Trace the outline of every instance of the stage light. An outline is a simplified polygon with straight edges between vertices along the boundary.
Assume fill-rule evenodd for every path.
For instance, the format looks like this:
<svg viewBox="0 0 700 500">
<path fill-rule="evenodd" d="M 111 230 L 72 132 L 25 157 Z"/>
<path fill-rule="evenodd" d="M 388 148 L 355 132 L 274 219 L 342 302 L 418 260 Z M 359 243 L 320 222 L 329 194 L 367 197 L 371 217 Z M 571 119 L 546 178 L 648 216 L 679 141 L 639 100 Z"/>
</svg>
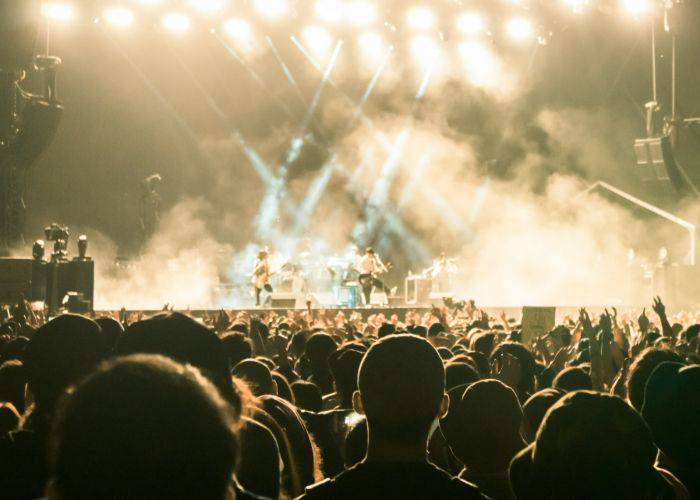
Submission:
<svg viewBox="0 0 700 500">
<path fill-rule="evenodd" d="M 485 31 L 485 23 L 484 19 L 481 15 L 474 13 L 465 13 L 459 17 L 457 22 L 457 26 L 460 32 L 466 35 L 476 35 Z"/>
<path fill-rule="evenodd" d="M 432 37 L 426 36 L 416 36 L 411 41 L 411 52 L 417 64 L 422 68 L 428 67 L 434 64 L 435 60 L 439 55 L 440 51 L 438 44 Z"/>
<path fill-rule="evenodd" d="M 260 15 L 270 20 L 275 20 L 279 19 L 288 13 L 289 7 L 287 0 L 255 0 L 254 6 Z"/>
<path fill-rule="evenodd" d="M 372 3 L 364 1 L 357 1 L 347 4 L 345 10 L 345 16 L 348 23 L 357 26 L 369 25 L 375 23 L 377 19 L 377 11 L 376 6 Z"/>
<path fill-rule="evenodd" d="M 499 69 L 497 60 L 493 53 L 483 43 L 475 42 L 462 42 L 459 46 L 459 53 L 466 69 L 468 78 L 473 85 L 482 87 L 494 85 L 497 81 Z"/>
<path fill-rule="evenodd" d="M 131 26 L 134 21 L 134 16 L 133 12 L 127 9 L 119 7 L 111 7 L 104 10 L 102 18 L 109 24 L 114 26 L 123 28 Z"/>
<path fill-rule="evenodd" d="M 581 14 L 589 2 L 588 0 L 563 0 L 566 5 L 572 9 L 575 14 Z"/>
<path fill-rule="evenodd" d="M 424 7 L 415 7 L 408 11 L 406 19 L 408 26 L 412 29 L 418 31 L 423 31 L 431 29 L 435 24 L 436 19 L 432 11 Z"/>
<path fill-rule="evenodd" d="M 226 0 L 190 0 L 190 4 L 191 4 L 193 8 L 205 14 L 212 14 L 223 10 L 226 5 Z"/>
<path fill-rule="evenodd" d="M 41 7 L 41 14 L 46 20 L 53 21 L 65 22 L 72 21 L 75 17 L 75 12 L 73 7 L 69 4 L 57 3 L 43 3 Z"/>
<path fill-rule="evenodd" d="M 307 47 L 318 57 L 324 57 L 328 55 L 332 44 L 332 36 L 325 28 L 318 26 L 307 26 L 302 33 L 302 37 Z"/>
<path fill-rule="evenodd" d="M 156 7 L 161 6 L 164 2 L 166 0 L 137 0 L 139 1 L 137 2 L 146 7 Z"/>
<path fill-rule="evenodd" d="M 325 22 L 336 23 L 340 21 L 343 18 L 344 4 L 341 0 L 318 0 L 315 5 L 315 13 L 318 18 Z"/>
<path fill-rule="evenodd" d="M 185 33 L 189 30 L 191 26 L 191 22 L 189 18 L 183 14 L 177 13 L 170 13 L 163 16 L 162 21 L 162 25 L 165 29 L 174 33 L 181 34 Z"/>
<path fill-rule="evenodd" d="M 223 31 L 232 39 L 240 43 L 247 43 L 251 41 L 252 35 L 252 30 L 250 24 L 245 20 L 238 18 L 231 18 L 223 23 Z"/>
<path fill-rule="evenodd" d="M 511 40 L 518 42 L 523 42 L 532 38 L 534 34 L 534 28 L 529 20 L 522 18 L 513 18 L 506 23 L 506 33 Z"/>
<path fill-rule="evenodd" d="M 638 17 L 643 14 L 650 10 L 650 0 L 622 0 L 622 4 L 623 8 L 635 17 Z"/>
<path fill-rule="evenodd" d="M 384 40 L 380 34 L 373 32 L 365 32 L 357 36 L 357 45 L 360 51 L 362 59 L 373 65 L 378 63 L 385 57 L 386 51 L 386 45 Z"/>
</svg>

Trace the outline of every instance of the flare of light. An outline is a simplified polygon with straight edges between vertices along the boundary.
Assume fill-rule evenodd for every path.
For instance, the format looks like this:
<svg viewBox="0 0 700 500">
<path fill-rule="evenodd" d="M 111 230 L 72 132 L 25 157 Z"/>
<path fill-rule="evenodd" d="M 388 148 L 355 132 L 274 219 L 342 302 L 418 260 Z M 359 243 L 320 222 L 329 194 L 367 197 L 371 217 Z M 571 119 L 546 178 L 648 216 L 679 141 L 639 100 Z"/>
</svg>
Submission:
<svg viewBox="0 0 700 500">
<path fill-rule="evenodd" d="M 75 11 L 72 5 L 61 3 L 43 3 L 41 7 L 41 15 L 46 19 L 50 21 L 67 22 L 74 20 L 75 16 Z"/>
<path fill-rule="evenodd" d="M 644 14 L 649 11 L 651 6 L 649 0 L 622 0 L 622 7 L 634 17 L 638 17 Z"/>
<path fill-rule="evenodd" d="M 163 5 L 165 0 L 138 0 L 138 3 L 146 7 L 157 7 Z"/>
<path fill-rule="evenodd" d="M 363 59 L 373 61 L 380 61 L 386 49 L 385 42 L 381 35 L 375 32 L 366 32 L 358 35 L 357 40 L 357 45 L 359 48 L 362 55 Z"/>
<path fill-rule="evenodd" d="M 128 27 L 132 25 L 134 21 L 134 16 L 133 12 L 125 8 L 119 7 L 112 7 L 104 9 L 102 18 L 109 24 L 118 27 Z"/>
<path fill-rule="evenodd" d="M 431 29 L 435 26 L 436 20 L 434 13 L 426 7 L 415 7 L 410 9 L 406 18 L 407 23 L 410 28 L 417 31 L 423 31 Z"/>
<path fill-rule="evenodd" d="M 277 20 L 286 15 L 289 11 L 289 4 L 287 0 L 255 0 L 254 5 L 257 12 L 265 18 L 269 20 Z"/>
<path fill-rule="evenodd" d="M 523 42 L 531 39 L 534 35 L 534 29 L 532 24 L 528 19 L 517 17 L 509 20 L 506 24 L 506 33 L 511 40 L 518 42 Z"/>
<path fill-rule="evenodd" d="M 345 17 L 348 23 L 355 26 L 362 26 L 374 24 L 376 21 L 378 16 L 376 7 L 373 3 L 365 1 L 355 1 L 346 5 L 345 11 Z"/>
<path fill-rule="evenodd" d="M 324 22 L 332 23 L 336 23 L 342 20 L 345 5 L 342 0 L 318 0 L 315 4 L 315 15 Z"/>
<path fill-rule="evenodd" d="M 589 2 L 589 0 L 563 0 L 566 5 L 576 14 L 582 14 Z"/>
<path fill-rule="evenodd" d="M 302 33 L 302 37 L 305 43 L 316 57 L 326 57 L 329 53 L 332 43 L 332 37 L 328 30 L 320 26 L 307 26 Z"/>
<path fill-rule="evenodd" d="M 162 21 L 162 26 L 167 30 L 174 33 L 181 34 L 185 33 L 189 30 L 191 26 L 191 22 L 189 18 L 183 14 L 177 13 L 170 13 L 163 16 Z"/>
<path fill-rule="evenodd" d="M 231 18 L 224 22 L 222 26 L 223 30 L 227 36 L 236 42 L 243 44 L 247 44 L 251 42 L 252 38 L 252 29 L 250 24 L 242 18 Z"/>
<path fill-rule="evenodd" d="M 458 18 L 457 27 L 460 32 L 466 35 L 477 35 L 483 33 L 486 28 L 486 24 L 484 18 L 480 15 L 476 13 L 464 13 Z"/>
<path fill-rule="evenodd" d="M 491 50 L 482 43 L 476 42 L 464 42 L 459 45 L 459 52 L 463 63 L 466 69 L 468 78 L 473 85 L 483 87 L 494 85 L 498 82 L 500 70 L 496 57 Z"/>
<path fill-rule="evenodd" d="M 438 44 L 432 37 L 426 36 L 419 36 L 413 38 L 411 41 L 411 52 L 417 64 L 422 68 L 428 67 L 434 64 L 434 60 L 438 57 L 440 50 Z"/>
<path fill-rule="evenodd" d="M 205 14 L 213 14 L 222 11 L 226 6 L 227 0 L 190 0 L 191 6 L 196 10 Z"/>
</svg>

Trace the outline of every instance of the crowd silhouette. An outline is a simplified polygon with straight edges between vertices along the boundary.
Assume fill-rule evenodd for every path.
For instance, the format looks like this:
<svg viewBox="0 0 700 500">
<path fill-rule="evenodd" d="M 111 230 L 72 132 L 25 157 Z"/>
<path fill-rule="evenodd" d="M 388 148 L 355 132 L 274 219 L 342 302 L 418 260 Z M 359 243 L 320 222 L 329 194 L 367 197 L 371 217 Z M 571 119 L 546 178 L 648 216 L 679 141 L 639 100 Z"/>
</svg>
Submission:
<svg viewBox="0 0 700 500">
<path fill-rule="evenodd" d="M 483 311 L 458 312 L 440 308 L 390 317 L 358 311 L 346 316 L 336 311 L 260 311 L 258 316 L 221 310 L 212 316 L 196 317 L 167 309 L 150 317 L 122 312 L 93 317 L 65 313 L 48 320 L 24 302 L 16 305 L 0 326 L 0 499 L 154 499 L 315 498 L 670 499 L 700 498 L 700 317 L 685 312 L 670 316 L 658 297 L 649 316 L 646 310 L 592 314 L 583 309 L 548 332 L 524 344 L 521 326 L 514 319 L 490 317 Z"/>
</svg>

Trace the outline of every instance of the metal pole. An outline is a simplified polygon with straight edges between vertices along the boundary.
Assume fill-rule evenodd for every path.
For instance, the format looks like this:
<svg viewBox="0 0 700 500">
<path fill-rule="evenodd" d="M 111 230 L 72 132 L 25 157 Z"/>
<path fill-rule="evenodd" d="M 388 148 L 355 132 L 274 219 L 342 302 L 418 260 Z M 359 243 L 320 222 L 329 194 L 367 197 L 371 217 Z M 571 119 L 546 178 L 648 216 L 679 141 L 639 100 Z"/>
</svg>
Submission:
<svg viewBox="0 0 700 500">
<path fill-rule="evenodd" d="M 672 66 L 671 70 L 672 72 L 671 105 L 671 117 L 675 126 L 676 117 L 677 119 L 676 112 L 677 107 L 676 104 L 676 71 L 677 73 L 676 62 L 677 54 L 676 37 L 675 32 L 672 37 Z"/>
<path fill-rule="evenodd" d="M 658 102 L 657 97 L 657 81 L 656 58 L 656 54 L 655 25 L 653 17 L 651 23 L 651 31 L 652 53 L 652 68 L 653 90 L 653 100 L 655 103 Z"/>
</svg>

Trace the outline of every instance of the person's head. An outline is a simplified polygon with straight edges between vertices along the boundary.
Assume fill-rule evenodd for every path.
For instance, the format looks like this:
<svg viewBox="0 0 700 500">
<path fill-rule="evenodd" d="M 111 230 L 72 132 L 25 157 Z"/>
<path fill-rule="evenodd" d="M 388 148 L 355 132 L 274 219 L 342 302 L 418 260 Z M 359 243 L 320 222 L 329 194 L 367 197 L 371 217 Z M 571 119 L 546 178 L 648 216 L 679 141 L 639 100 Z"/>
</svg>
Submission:
<svg viewBox="0 0 700 500">
<path fill-rule="evenodd" d="M 490 359 L 491 364 L 498 363 L 503 356 L 509 355 L 516 358 L 520 367 L 520 382 L 516 392 L 521 401 L 525 401 L 534 391 L 535 385 L 536 363 L 535 359 L 531 352 L 521 343 L 508 341 L 501 344 L 493 350 Z"/>
<path fill-rule="evenodd" d="M 647 427 L 640 415 L 623 400 L 617 397 L 590 391 L 576 391 L 566 395 L 549 409 L 533 443 L 515 457 L 510 466 L 510 479 L 516 498 L 656 498 L 660 491 L 667 491 L 667 484 L 655 468 L 656 450 Z"/>
<path fill-rule="evenodd" d="M 439 322 L 433 322 L 428 329 L 428 330 L 427 334 L 429 338 L 435 337 L 444 332 L 445 332 L 445 328 L 443 324 Z"/>
<path fill-rule="evenodd" d="M 693 342 L 698 336 L 700 332 L 700 324 L 693 324 L 688 327 L 683 334 L 683 339 L 689 344 Z"/>
<path fill-rule="evenodd" d="M 255 396 L 270 395 L 277 395 L 277 390 L 276 385 L 272 377 L 270 368 L 265 364 L 255 359 L 245 359 L 237 364 L 232 370 L 232 373 L 235 377 L 243 379 L 248 385 Z"/>
<path fill-rule="evenodd" d="M 382 338 L 392 334 L 396 333 L 396 328 L 393 324 L 384 322 L 379 328 L 377 334 L 378 338 Z"/>
<path fill-rule="evenodd" d="M 449 445 L 455 455 L 467 468 L 482 472 L 497 472 L 506 470 L 509 463 L 515 453 L 523 447 L 523 441 L 519 434 L 523 415 L 518 399 L 514 391 L 498 380 L 489 379 L 475 382 L 465 389 L 461 387 L 450 393 L 450 409 L 446 417 L 442 419 L 440 424 Z"/>
<path fill-rule="evenodd" d="M 25 403 L 25 387 L 27 380 L 26 371 L 21 361 L 17 360 L 10 360 L 0 364 L 0 402 L 10 402 L 21 415 L 24 411 Z"/>
<path fill-rule="evenodd" d="M 295 402 L 293 393 L 289 382 L 287 378 L 282 374 L 277 371 L 273 370 L 271 374 L 273 380 L 277 391 L 277 395 L 281 398 L 292 404 L 296 403 Z"/>
<path fill-rule="evenodd" d="M 114 318 L 104 316 L 94 320 L 100 326 L 102 339 L 106 355 L 108 356 L 112 355 L 119 339 L 124 331 L 122 324 Z"/>
<path fill-rule="evenodd" d="M 244 359 L 252 357 L 252 344 L 243 332 L 235 331 L 227 333 L 221 337 L 221 341 L 225 354 L 229 360 L 230 366 L 234 366 Z"/>
<path fill-rule="evenodd" d="M 312 369 L 327 369 L 329 358 L 337 349 L 337 345 L 331 336 L 325 333 L 319 333 L 315 333 L 309 337 L 305 345 L 305 354 L 310 362 Z"/>
<path fill-rule="evenodd" d="M 176 311 L 158 314 L 148 319 L 131 324 L 120 339 L 116 351 L 119 356 L 139 353 L 164 355 L 182 363 L 190 364 L 196 367 L 215 384 L 225 399 L 231 400 L 233 393 L 229 364 L 218 336 L 211 330 L 191 317 Z"/>
<path fill-rule="evenodd" d="M 60 405 L 52 436 L 50 499 L 189 498 L 224 498 L 236 463 L 237 442 L 230 410 L 215 387 L 195 367 L 180 364 L 162 356 L 135 355 L 107 362 L 75 388 Z"/>
<path fill-rule="evenodd" d="M 98 324 L 85 317 L 72 314 L 64 314 L 53 319 L 41 326 L 27 346 L 24 355 L 24 364 L 27 376 L 28 387 L 32 394 L 39 414 L 50 415 L 57 401 L 68 386 L 76 382 L 93 370 L 103 357 L 103 345 Z"/>
<path fill-rule="evenodd" d="M 583 369 L 579 367 L 567 367 L 556 375 L 552 383 L 552 387 L 567 392 L 578 390 L 593 390 L 593 385 L 590 375 Z"/>
<path fill-rule="evenodd" d="M 260 398 L 260 403 L 264 411 L 271 416 L 283 431 L 283 435 L 278 436 L 278 443 L 284 464 L 283 479 L 283 485 L 286 492 L 295 497 L 303 493 L 305 487 L 313 483 L 315 474 L 315 461 L 311 438 L 303 420 L 294 406 L 288 402 L 276 396 L 266 395 Z"/>
<path fill-rule="evenodd" d="M 403 334 L 386 337 L 374 343 L 367 352 L 360 366 L 358 377 L 358 390 L 354 397 L 354 406 L 357 411 L 366 415 L 370 432 L 370 440 L 374 436 L 389 440 L 411 442 L 425 441 L 431 424 L 447 410 L 447 397 L 445 393 L 445 375 L 442 361 L 433 346 L 426 340 L 416 336 Z"/>
<path fill-rule="evenodd" d="M 4 402 L 0 400 L 0 435 L 4 435 L 16 429 L 20 421 L 20 414 L 12 403 L 8 402 Z"/>
<path fill-rule="evenodd" d="M 353 394 L 357 389 L 357 377 L 359 369 L 364 353 L 358 349 L 353 347 L 343 347 L 331 355 L 329 360 L 331 372 L 333 376 L 335 387 L 339 397 L 341 405 L 346 408 L 351 408 Z"/>
<path fill-rule="evenodd" d="M 449 390 L 459 386 L 471 384 L 479 380 L 479 374 L 473 367 L 466 363 L 458 362 L 450 362 L 445 367 L 446 388 Z"/>
<path fill-rule="evenodd" d="M 682 469 L 697 471 L 700 466 L 700 428 L 697 421 L 700 404 L 700 365 L 683 366 L 681 363 L 663 362 L 654 369 L 646 384 L 642 415 L 650 427 L 655 443 L 663 453 Z"/>
<path fill-rule="evenodd" d="M 260 260 L 264 260 L 268 258 L 268 254 L 267 251 L 262 250 L 258 252 L 258 259 Z"/>
<path fill-rule="evenodd" d="M 367 247 L 365 250 L 365 254 L 370 256 L 374 256 L 375 253 L 373 248 L 371 247 Z"/>
<path fill-rule="evenodd" d="M 522 406 L 524 415 L 524 419 L 522 429 L 522 435 L 528 443 L 533 441 L 547 411 L 565 394 L 564 391 L 551 388 L 547 388 L 539 391 L 529 397 Z"/>
<path fill-rule="evenodd" d="M 644 401 L 644 392 L 647 381 L 654 369 L 663 362 L 682 362 L 682 357 L 672 350 L 660 348 L 651 347 L 646 349 L 634 360 L 629 369 L 626 384 L 628 398 L 633 407 L 638 411 L 641 411 Z"/>
<path fill-rule="evenodd" d="M 319 413 L 322 409 L 322 395 L 320 390 L 314 383 L 302 380 L 299 380 L 292 383 L 291 387 L 297 407 L 309 411 Z"/>
<path fill-rule="evenodd" d="M 494 333 L 488 332 L 481 332 L 475 334 L 471 337 L 470 344 L 470 350 L 479 352 L 485 354 L 486 356 L 490 356 L 493 350 L 495 343 L 496 337 Z"/>
</svg>

